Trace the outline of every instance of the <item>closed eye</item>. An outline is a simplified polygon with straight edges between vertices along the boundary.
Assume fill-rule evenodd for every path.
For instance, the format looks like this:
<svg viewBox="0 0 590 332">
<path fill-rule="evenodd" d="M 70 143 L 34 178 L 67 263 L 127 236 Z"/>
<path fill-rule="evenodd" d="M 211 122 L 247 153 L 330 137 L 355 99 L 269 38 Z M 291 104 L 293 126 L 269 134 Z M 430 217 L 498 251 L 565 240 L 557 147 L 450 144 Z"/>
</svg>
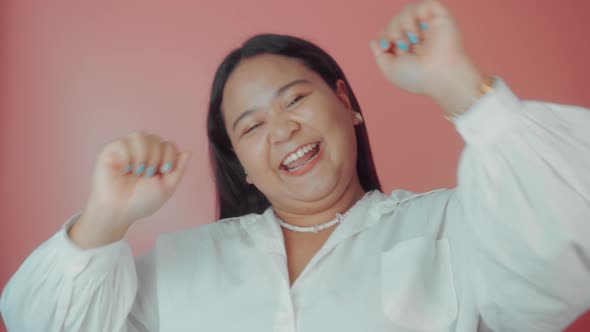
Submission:
<svg viewBox="0 0 590 332">
<path fill-rule="evenodd" d="M 289 107 L 290 107 L 297 103 L 297 102 L 305 96 L 302 95 L 300 95 L 296 97 L 286 106 Z"/>
<path fill-rule="evenodd" d="M 243 135 L 247 134 L 255 129 L 261 125 L 261 123 L 259 123 L 247 129 L 243 134 Z"/>
</svg>

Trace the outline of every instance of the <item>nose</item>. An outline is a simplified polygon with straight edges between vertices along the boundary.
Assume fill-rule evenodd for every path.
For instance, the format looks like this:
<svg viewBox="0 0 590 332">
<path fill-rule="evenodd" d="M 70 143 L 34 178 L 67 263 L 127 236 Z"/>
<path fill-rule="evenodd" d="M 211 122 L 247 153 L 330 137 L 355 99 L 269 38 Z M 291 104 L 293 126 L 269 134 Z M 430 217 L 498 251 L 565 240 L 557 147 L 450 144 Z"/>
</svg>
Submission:
<svg viewBox="0 0 590 332">
<path fill-rule="evenodd" d="M 273 117 L 269 122 L 270 129 L 269 134 L 270 144 L 276 144 L 290 140 L 296 132 L 300 129 L 300 125 L 295 121 L 286 117 L 278 115 Z"/>
</svg>

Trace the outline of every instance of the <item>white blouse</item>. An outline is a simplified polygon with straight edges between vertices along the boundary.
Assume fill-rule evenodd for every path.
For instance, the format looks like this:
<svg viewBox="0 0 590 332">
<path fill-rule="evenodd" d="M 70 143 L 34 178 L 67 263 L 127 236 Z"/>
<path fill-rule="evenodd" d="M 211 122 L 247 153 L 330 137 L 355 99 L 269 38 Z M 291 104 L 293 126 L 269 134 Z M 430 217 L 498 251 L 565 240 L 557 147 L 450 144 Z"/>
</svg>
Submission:
<svg viewBox="0 0 590 332">
<path fill-rule="evenodd" d="M 580 107 L 519 100 L 500 79 L 494 89 L 454 121 L 466 144 L 460 163 L 457 187 L 418 194 L 396 189 L 390 196 L 373 190 L 352 208 L 291 287 L 289 283 L 286 254 L 280 229 L 270 209 L 261 215 L 251 214 L 160 236 L 153 251 L 135 260 L 125 240 L 90 250 L 77 249 L 65 232 L 79 216 L 75 214 L 66 225 L 28 257 L 3 290 L 0 306 L 8 331 L 36 331 L 135 332 L 230 331 L 275 332 L 348 331 L 561 331 L 590 306 L 590 112 Z"/>
</svg>

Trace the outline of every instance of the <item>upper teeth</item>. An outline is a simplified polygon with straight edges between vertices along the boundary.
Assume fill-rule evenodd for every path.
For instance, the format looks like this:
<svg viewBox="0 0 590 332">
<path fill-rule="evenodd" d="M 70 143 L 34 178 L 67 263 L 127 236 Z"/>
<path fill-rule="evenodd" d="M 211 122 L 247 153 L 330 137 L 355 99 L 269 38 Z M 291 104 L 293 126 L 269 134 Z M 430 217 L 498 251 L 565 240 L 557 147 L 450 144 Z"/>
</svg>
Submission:
<svg viewBox="0 0 590 332">
<path fill-rule="evenodd" d="M 309 144 L 304 146 L 299 149 L 285 158 L 282 163 L 282 165 L 286 166 L 291 163 L 297 160 L 313 149 L 319 144 L 316 143 L 311 143 Z"/>
</svg>

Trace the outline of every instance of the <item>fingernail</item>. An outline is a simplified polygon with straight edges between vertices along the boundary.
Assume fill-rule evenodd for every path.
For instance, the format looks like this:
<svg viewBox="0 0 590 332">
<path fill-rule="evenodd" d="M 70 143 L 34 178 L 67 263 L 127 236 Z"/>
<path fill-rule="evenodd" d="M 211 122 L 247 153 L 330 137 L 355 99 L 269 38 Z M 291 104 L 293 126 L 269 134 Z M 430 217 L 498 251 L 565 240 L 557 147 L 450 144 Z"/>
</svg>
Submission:
<svg viewBox="0 0 590 332">
<path fill-rule="evenodd" d="M 407 32 L 407 37 L 411 44 L 418 44 L 419 41 L 417 35 L 412 32 Z"/>
<path fill-rule="evenodd" d="M 155 167 L 149 167 L 147 170 L 145 175 L 146 177 L 150 177 L 154 175 L 156 170 L 155 171 Z"/>
<path fill-rule="evenodd" d="M 169 162 L 167 163 L 165 163 L 161 168 L 161 173 L 165 173 L 171 170 L 172 166 L 173 165 Z"/>
<path fill-rule="evenodd" d="M 420 22 L 418 23 L 420 28 L 423 30 L 428 30 L 429 28 L 429 26 L 424 22 Z"/>
<path fill-rule="evenodd" d="M 385 40 L 380 40 L 379 42 L 379 46 L 380 48 L 385 50 L 389 49 L 389 42 Z"/>
<path fill-rule="evenodd" d="M 123 172 L 125 173 L 123 174 L 126 174 L 132 170 L 134 168 L 132 167 L 134 166 L 130 165 L 126 167 Z"/>
<path fill-rule="evenodd" d="M 143 171 L 145 168 L 145 167 L 143 164 L 141 165 L 136 169 L 135 173 L 136 175 L 140 175 Z"/>
<path fill-rule="evenodd" d="M 397 41 L 396 44 L 398 48 L 404 51 L 409 51 L 409 47 L 407 43 L 404 41 Z"/>
</svg>

